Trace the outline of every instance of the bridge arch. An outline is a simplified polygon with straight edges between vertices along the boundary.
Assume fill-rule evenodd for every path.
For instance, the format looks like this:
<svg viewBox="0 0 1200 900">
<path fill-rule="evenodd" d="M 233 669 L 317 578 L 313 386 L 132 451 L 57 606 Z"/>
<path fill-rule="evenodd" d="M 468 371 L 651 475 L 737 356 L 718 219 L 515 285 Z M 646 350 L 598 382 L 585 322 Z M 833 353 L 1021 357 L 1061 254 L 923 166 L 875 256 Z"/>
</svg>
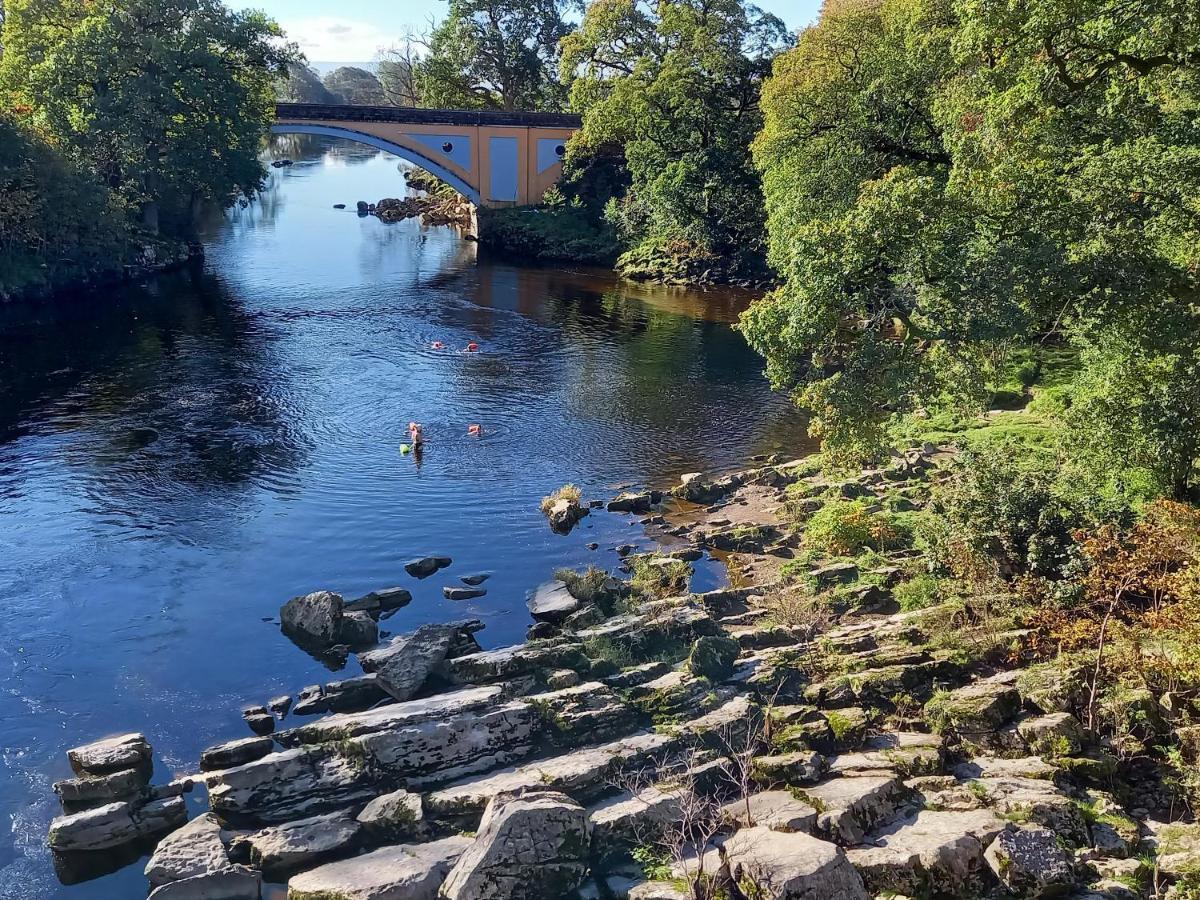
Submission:
<svg viewBox="0 0 1200 900">
<path fill-rule="evenodd" d="M 284 123 L 271 126 L 271 134 L 307 134 L 344 139 L 368 145 L 395 155 L 430 173 L 451 186 L 477 207 L 482 205 L 480 192 L 446 167 L 410 147 L 374 135 L 344 127 L 319 124 Z"/>
</svg>

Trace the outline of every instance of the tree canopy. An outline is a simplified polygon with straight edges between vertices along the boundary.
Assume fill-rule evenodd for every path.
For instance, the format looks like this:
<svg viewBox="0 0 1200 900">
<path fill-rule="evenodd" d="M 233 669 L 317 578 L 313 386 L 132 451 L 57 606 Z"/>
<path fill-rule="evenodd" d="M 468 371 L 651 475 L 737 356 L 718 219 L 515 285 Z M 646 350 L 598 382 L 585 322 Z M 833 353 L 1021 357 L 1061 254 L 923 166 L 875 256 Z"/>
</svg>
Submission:
<svg viewBox="0 0 1200 900">
<path fill-rule="evenodd" d="M 379 79 L 371 72 L 363 68 L 351 66 L 345 66 L 332 70 L 322 81 L 324 87 L 337 98 L 337 102 L 353 105 L 387 105 L 388 101 Z"/>
<path fill-rule="evenodd" d="M 1075 435 L 1151 469 L 1167 489 L 1178 490 L 1188 480 L 1200 443 L 1195 402 L 1185 403 L 1167 436 L 1165 408 L 1196 392 L 1198 318 L 1195 278 L 1200 268 L 1200 9 L 1186 0 L 848 0 L 827 4 L 818 24 L 802 33 L 797 48 L 780 58 L 764 94 L 765 128 L 755 147 L 769 214 L 771 259 L 785 284 L 745 316 L 744 331 L 767 358 L 771 380 L 814 412 L 816 428 L 832 451 L 858 457 L 881 445 L 887 423 L 898 414 L 952 404 L 979 406 L 1012 347 L 1048 340 L 1074 342 L 1085 365 Z M 1137 383 L 1144 403 L 1134 404 L 1126 394 Z M 1121 409 L 1123 421 L 1099 420 Z"/>
<path fill-rule="evenodd" d="M 228 205 L 237 195 L 251 195 L 259 188 L 264 174 L 258 156 L 263 135 L 273 114 L 274 84 L 294 55 L 277 26 L 258 12 L 232 13 L 218 0 L 130 0 L 98 5 L 87 0 L 9 0 L 4 31 L 4 54 L 0 64 L 0 89 L 11 107 L 80 165 L 92 170 L 127 203 L 141 209 L 146 226 L 157 228 L 160 207 L 172 227 L 188 221 L 195 203 L 204 199 Z"/>
<path fill-rule="evenodd" d="M 341 98 L 327 88 L 316 71 L 299 61 L 289 64 L 286 77 L 280 78 L 277 84 L 277 98 L 284 102 L 332 104 L 340 103 Z"/>
<path fill-rule="evenodd" d="M 416 80 L 423 105 L 430 108 L 492 108 L 506 110 L 557 110 L 563 107 L 566 95 L 558 76 L 559 43 L 571 30 L 563 15 L 576 0 L 449 0 L 448 16 L 435 28 L 428 42 L 428 51 L 417 67 Z"/>
<path fill-rule="evenodd" d="M 589 6 L 580 28 L 563 41 L 562 74 L 571 81 L 571 106 L 584 115 L 584 127 L 571 142 L 569 166 L 578 172 L 615 151 L 621 157 L 629 178 L 629 190 L 609 208 L 630 250 L 621 261 L 626 272 L 698 281 L 707 270 L 737 273 L 762 270 L 764 220 L 758 174 L 751 164 L 750 145 L 761 124 L 759 92 L 774 55 L 788 43 L 787 31 L 779 20 L 739 0 L 681 0 L 671 3 L 652 3 L 641 0 L 597 0 Z"/>
</svg>

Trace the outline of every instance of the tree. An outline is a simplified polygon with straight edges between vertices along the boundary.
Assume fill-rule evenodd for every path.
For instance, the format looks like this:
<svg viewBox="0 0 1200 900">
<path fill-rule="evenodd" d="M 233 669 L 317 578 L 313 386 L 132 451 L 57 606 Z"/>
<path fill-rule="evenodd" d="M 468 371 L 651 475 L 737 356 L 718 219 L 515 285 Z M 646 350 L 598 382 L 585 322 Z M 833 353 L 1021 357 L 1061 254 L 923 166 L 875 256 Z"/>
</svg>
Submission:
<svg viewBox="0 0 1200 900">
<path fill-rule="evenodd" d="M 572 0 L 449 0 L 449 13 L 428 39 L 428 52 L 416 69 L 417 87 L 426 108 L 490 108 L 506 110 L 557 110 L 563 107 L 566 92 L 558 78 L 559 42 L 571 31 L 564 18 L 565 11 L 576 3 Z"/>
<path fill-rule="evenodd" d="M 322 82 L 318 74 L 310 67 L 300 62 L 293 62 L 288 68 L 286 77 L 279 80 L 277 87 L 277 96 L 280 101 L 285 102 L 327 104 L 338 104 L 341 98 L 332 93 Z"/>
<path fill-rule="evenodd" d="M 273 114 L 274 84 L 293 57 L 293 49 L 280 43 L 279 27 L 259 13 L 232 13 L 218 0 L 124 0 L 100 5 L 84 0 L 8 0 L 4 55 L 0 65 L 0 90 L 11 105 L 80 165 L 91 169 L 127 203 L 139 209 L 146 228 L 158 230 L 160 211 L 173 230 L 188 227 L 197 204 L 206 200 L 228 205 L 239 195 L 252 195 L 262 184 L 263 170 L 257 155 Z"/>
<path fill-rule="evenodd" d="M 779 61 L 764 95 L 765 128 L 754 153 L 764 178 L 773 260 L 786 284 L 747 314 L 742 327 L 767 358 L 770 378 L 814 412 L 816 429 L 831 451 L 861 458 L 879 447 L 888 418 L 920 407 L 982 404 L 988 382 L 1011 348 L 1053 338 L 1148 357 L 1182 357 L 1176 364 L 1138 367 L 1184 382 L 1193 365 L 1198 326 L 1194 273 L 1200 268 L 1200 125 L 1196 72 L 1200 57 L 1200 12 L 1186 0 L 1019 0 L 866 0 L 827 5 L 819 23 L 802 34 L 798 47 Z M 1169 490 L 1184 489 L 1174 464 L 1159 470 Z M 1200 434 L 1192 417 L 1173 422 Z"/>
<path fill-rule="evenodd" d="M 416 79 L 416 73 L 418 62 L 414 41 L 410 40 L 401 44 L 380 51 L 377 57 L 378 75 L 382 90 L 389 104 L 399 107 L 417 107 L 421 105 L 421 99 Z"/>
<path fill-rule="evenodd" d="M 738 0 L 681 0 L 671 3 L 651 3 L 644 0 L 598 0 L 589 7 L 580 28 L 563 42 L 563 77 L 572 79 L 570 104 L 584 115 L 583 129 L 571 140 L 567 165 L 576 174 L 620 152 L 629 178 L 629 189 L 609 210 L 630 250 L 620 263 L 626 273 L 693 281 L 707 273 L 763 273 L 763 221 L 760 181 L 751 163 L 750 145 L 760 126 L 759 92 L 774 55 L 789 42 L 785 26 L 776 18 Z"/>
<path fill-rule="evenodd" d="M 324 87 L 335 96 L 339 98 L 339 102 L 351 105 L 386 105 L 387 99 L 379 80 L 374 74 L 362 68 L 347 66 L 334 69 L 323 80 Z"/>
</svg>

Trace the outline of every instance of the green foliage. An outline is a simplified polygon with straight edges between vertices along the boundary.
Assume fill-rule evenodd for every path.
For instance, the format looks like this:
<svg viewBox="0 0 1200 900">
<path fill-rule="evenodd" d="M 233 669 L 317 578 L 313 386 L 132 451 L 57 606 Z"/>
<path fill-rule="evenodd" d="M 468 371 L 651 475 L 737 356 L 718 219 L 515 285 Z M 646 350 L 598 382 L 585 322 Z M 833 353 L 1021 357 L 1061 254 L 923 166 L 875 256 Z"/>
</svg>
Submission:
<svg viewBox="0 0 1200 900">
<path fill-rule="evenodd" d="M 128 205 L 141 210 L 145 226 L 157 230 L 160 210 L 170 231 L 188 229 L 196 202 L 207 201 L 225 205 L 259 190 L 264 174 L 258 155 L 273 113 L 275 79 L 285 73 L 294 51 L 279 42 L 280 29 L 259 12 L 232 13 L 218 0 L 122 0 L 102 5 L 85 0 L 9 0 L 4 31 L 4 55 L 0 62 L 0 93 L 16 108 L 28 113 L 28 122 L 81 166 L 90 169 Z"/>
<path fill-rule="evenodd" d="M 284 102 L 331 104 L 342 102 L 341 98 L 329 90 L 315 71 L 301 62 L 293 62 L 288 67 L 286 75 L 279 78 L 276 84 L 277 99 Z"/>
<path fill-rule="evenodd" d="M 786 31 L 780 21 L 739 0 L 684 0 L 659 4 L 638 0 L 600 0 L 589 5 L 580 28 L 563 42 L 562 73 L 571 79 L 571 106 L 584 115 L 584 127 L 570 142 L 567 168 L 579 173 L 593 167 L 610 168 L 615 153 L 622 157 L 629 188 L 608 205 L 608 217 L 629 250 L 619 263 L 625 273 L 639 277 L 687 281 L 710 280 L 732 274 L 763 274 L 762 207 L 760 186 L 748 150 L 761 121 L 758 109 L 759 86 L 775 53 L 787 42 Z M 620 177 L 608 177 L 613 188 L 620 186 Z"/>
<path fill-rule="evenodd" d="M 565 0 L 449 0 L 449 15 L 433 30 L 427 53 L 414 67 L 414 83 L 423 105 L 429 108 L 527 110 L 556 110 L 563 107 L 566 91 L 558 79 L 559 42 L 570 32 L 562 14 L 571 5 Z"/>
<path fill-rule="evenodd" d="M 942 580 L 927 574 L 920 574 L 910 580 L 897 585 L 893 590 L 893 596 L 903 612 L 928 608 L 942 602 L 944 596 Z"/>
<path fill-rule="evenodd" d="M 101 272 L 119 271 L 129 252 L 124 226 L 125 212 L 109 192 L 83 172 L 78 170 L 41 140 L 0 115 L 0 263 L 0 298 L 61 287 Z"/>
<path fill-rule="evenodd" d="M 661 598 L 685 593 L 689 587 L 693 569 L 688 563 L 659 555 L 650 554 L 629 558 L 628 562 L 632 570 L 631 584 L 636 591 L 654 598 Z"/>
<path fill-rule="evenodd" d="M 770 378 L 814 413 L 814 429 L 831 455 L 860 459 L 879 449 L 888 420 L 906 411 L 980 411 L 998 392 L 1014 405 L 1025 400 L 1029 372 L 1011 364 L 1014 355 L 1048 334 L 1072 337 L 1083 349 L 1081 384 L 1070 408 L 1083 425 L 1072 434 L 1111 463 L 1130 455 L 1175 493 L 1192 483 L 1200 425 L 1183 385 L 1196 383 L 1196 274 L 1200 253 L 1200 18 L 1189 0 L 1032 0 L 1008 5 L 978 0 L 883 0 L 877 3 L 827 3 L 818 25 L 802 33 L 798 48 L 780 59 L 764 92 L 765 129 L 754 150 L 766 192 L 774 264 L 787 283 L 745 316 L 745 333 L 767 359 Z"/>
<path fill-rule="evenodd" d="M 570 261 L 581 264 L 612 266 L 620 252 L 614 230 L 601 218 L 576 205 L 558 205 L 534 208 L 478 209 L 479 239 L 481 246 L 524 261 Z"/>
<path fill-rule="evenodd" d="M 833 555 L 852 556 L 867 548 L 882 550 L 892 546 L 896 534 L 887 515 L 869 512 L 867 502 L 860 500 L 832 500 L 812 515 L 805 527 L 804 536 L 805 545 Z"/>
</svg>

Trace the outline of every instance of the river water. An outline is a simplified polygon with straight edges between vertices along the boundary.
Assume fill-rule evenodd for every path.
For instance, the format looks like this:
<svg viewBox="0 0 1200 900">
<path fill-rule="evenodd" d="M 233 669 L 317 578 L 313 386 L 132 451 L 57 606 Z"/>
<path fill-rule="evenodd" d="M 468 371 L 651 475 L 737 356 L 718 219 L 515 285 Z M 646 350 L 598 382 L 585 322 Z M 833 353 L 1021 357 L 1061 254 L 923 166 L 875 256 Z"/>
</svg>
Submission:
<svg viewBox="0 0 1200 900">
<path fill-rule="evenodd" d="M 803 448 L 803 422 L 760 376 L 761 362 L 731 327 L 747 295 L 640 287 L 588 270 L 527 268 L 477 258 L 476 247 L 449 229 L 384 224 L 354 214 L 355 201 L 403 194 L 396 158 L 354 145 L 306 138 L 283 147 L 297 165 L 274 172 L 262 199 L 208 223 L 204 270 L 34 310 L 0 309 L 0 899 L 112 900 L 145 896 L 140 863 L 84 884 L 61 886 L 43 841 L 56 807 L 50 784 L 68 774 L 65 749 L 107 734 L 143 730 L 156 749 L 156 781 L 193 770 L 201 748 L 248 734 L 239 707 L 360 671 L 353 661 L 337 676 L 283 638 L 273 618 L 288 597 L 326 587 L 353 596 L 392 584 L 411 587 L 416 600 L 383 625 L 394 634 L 428 621 L 478 617 L 487 624 L 479 639 L 487 647 L 520 641 L 528 624 L 526 595 L 559 566 L 616 565 L 614 545 L 646 540 L 631 517 L 596 514 L 567 537 L 552 535 L 537 506 L 543 494 L 574 481 L 591 497 L 607 497 L 625 486 L 666 485 L 683 472 L 731 470 L 752 455 Z M 483 599 L 457 604 L 442 598 L 441 587 L 480 570 L 494 573 Z M 404 574 L 402 563 L 425 552 L 453 556 L 453 568 L 418 584 Z M 397 452 L 410 419 L 426 424 L 427 447 L 420 461 Z M 702 566 L 697 587 L 716 586 L 721 573 Z M 485 429 L 481 439 L 466 435 L 475 422 Z"/>
</svg>

